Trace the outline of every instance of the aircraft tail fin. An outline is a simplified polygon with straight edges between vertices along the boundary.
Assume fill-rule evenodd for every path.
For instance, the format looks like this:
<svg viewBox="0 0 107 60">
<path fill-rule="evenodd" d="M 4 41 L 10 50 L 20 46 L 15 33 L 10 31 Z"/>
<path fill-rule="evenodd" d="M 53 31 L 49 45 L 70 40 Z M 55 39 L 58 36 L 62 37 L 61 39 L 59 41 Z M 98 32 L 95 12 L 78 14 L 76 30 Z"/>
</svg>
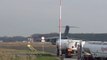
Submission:
<svg viewBox="0 0 107 60">
<path fill-rule="evenodd" d="M 64 35 L 66 38 L 69 32 L 70 27 L 67 25 L 66 24 L 65 33 L 64 31 Z"/>
<path fill-rule="evenodd" d="M 64 37 L 67 37 L 69 33 L 70 28 L 79 28 L 79 27 L 66 25 L 65 28 Z"/>
</svg>

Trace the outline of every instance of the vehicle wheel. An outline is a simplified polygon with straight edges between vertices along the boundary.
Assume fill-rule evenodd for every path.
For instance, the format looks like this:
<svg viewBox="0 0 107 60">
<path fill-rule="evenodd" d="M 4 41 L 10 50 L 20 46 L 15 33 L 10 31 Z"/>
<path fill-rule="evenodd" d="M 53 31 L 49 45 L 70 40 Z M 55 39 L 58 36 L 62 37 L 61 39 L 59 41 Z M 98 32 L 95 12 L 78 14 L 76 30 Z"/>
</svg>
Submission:
<svg viewBox="0 0 107 60">
<path fill-rule="evenodd" d="M 65 52 L 65 57 L 67 58 L 71 58 L 73 56 L 71 55 L 67 52 L 67 48 Z"/>
<path fill-rule="evenodd" d="M 57 56 L 59 56 L 59 49 L 57 47 Z"/>
<path fill-rule="evenodd" d="M 66 53 L 65 56 L 67 58 L 71 58 L 73 56 L 71 56 Z"/>
</svg>

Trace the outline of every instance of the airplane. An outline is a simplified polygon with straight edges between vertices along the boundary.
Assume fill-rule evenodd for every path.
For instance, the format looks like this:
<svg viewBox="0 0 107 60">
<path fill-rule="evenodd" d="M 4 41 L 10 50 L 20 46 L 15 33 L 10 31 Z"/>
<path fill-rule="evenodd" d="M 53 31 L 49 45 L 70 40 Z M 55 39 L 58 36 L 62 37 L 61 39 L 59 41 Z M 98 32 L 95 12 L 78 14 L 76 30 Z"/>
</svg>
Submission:
<svg viewBox="0 0 107 60">
<path fill-rule="evenodd" d="M 61 39 L 69 39 L 68 35 L 69 33 L 70 28 L 79 28 L 75 26 L 71 26 L 67 25 L 65 26 L 61 26 L 66 28 L 65 29 L 65 30 L 63 34 L 62 35 Z M 59 39 L 59 36 L 54 36 L 56 37 L 52 37 L 46 38 L 44 39 L 49 41 L 54 45 L 55 45 L 57 40 Z"/>
</svg>

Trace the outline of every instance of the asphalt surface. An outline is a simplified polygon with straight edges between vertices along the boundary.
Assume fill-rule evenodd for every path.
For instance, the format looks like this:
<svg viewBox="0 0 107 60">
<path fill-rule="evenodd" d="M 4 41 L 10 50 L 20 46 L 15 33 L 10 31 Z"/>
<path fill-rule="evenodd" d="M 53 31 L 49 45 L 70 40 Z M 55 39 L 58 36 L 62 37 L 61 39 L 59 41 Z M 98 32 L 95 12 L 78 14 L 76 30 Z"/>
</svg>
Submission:
<svg viewBox="0 0 107 60">
<path fill-rule="evenodd" d="M 64 58 L 64 60 L 76 60 L 78 59 L 70 58 Z"/>
</svg>

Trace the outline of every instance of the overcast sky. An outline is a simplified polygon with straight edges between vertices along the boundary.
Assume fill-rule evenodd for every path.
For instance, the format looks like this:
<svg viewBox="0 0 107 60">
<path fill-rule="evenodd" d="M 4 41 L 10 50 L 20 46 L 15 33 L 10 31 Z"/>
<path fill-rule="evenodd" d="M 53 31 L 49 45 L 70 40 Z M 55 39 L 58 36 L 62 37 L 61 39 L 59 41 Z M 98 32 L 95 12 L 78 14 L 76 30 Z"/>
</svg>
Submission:
<svg viewBox="0 0 107 60">
<path fill-rule="evenodd" d="M 0 36 L 19 36 L 17 35 L 27 36 L 36 33 L 45 33 L 58 32 L 58 28 L 59 12 L 59 0 L 0 0 Z M 62 7 L 62 24 L 63 26 L 67 25 L 76 26 L 81 27 L 76 29 L 72 29 L 71 28 L 70 33 L 107 33 L 107 0 L 63 0 Z M 64 31 L 64 28 L 63 27 L 62 32 Z"/>
</svg>

